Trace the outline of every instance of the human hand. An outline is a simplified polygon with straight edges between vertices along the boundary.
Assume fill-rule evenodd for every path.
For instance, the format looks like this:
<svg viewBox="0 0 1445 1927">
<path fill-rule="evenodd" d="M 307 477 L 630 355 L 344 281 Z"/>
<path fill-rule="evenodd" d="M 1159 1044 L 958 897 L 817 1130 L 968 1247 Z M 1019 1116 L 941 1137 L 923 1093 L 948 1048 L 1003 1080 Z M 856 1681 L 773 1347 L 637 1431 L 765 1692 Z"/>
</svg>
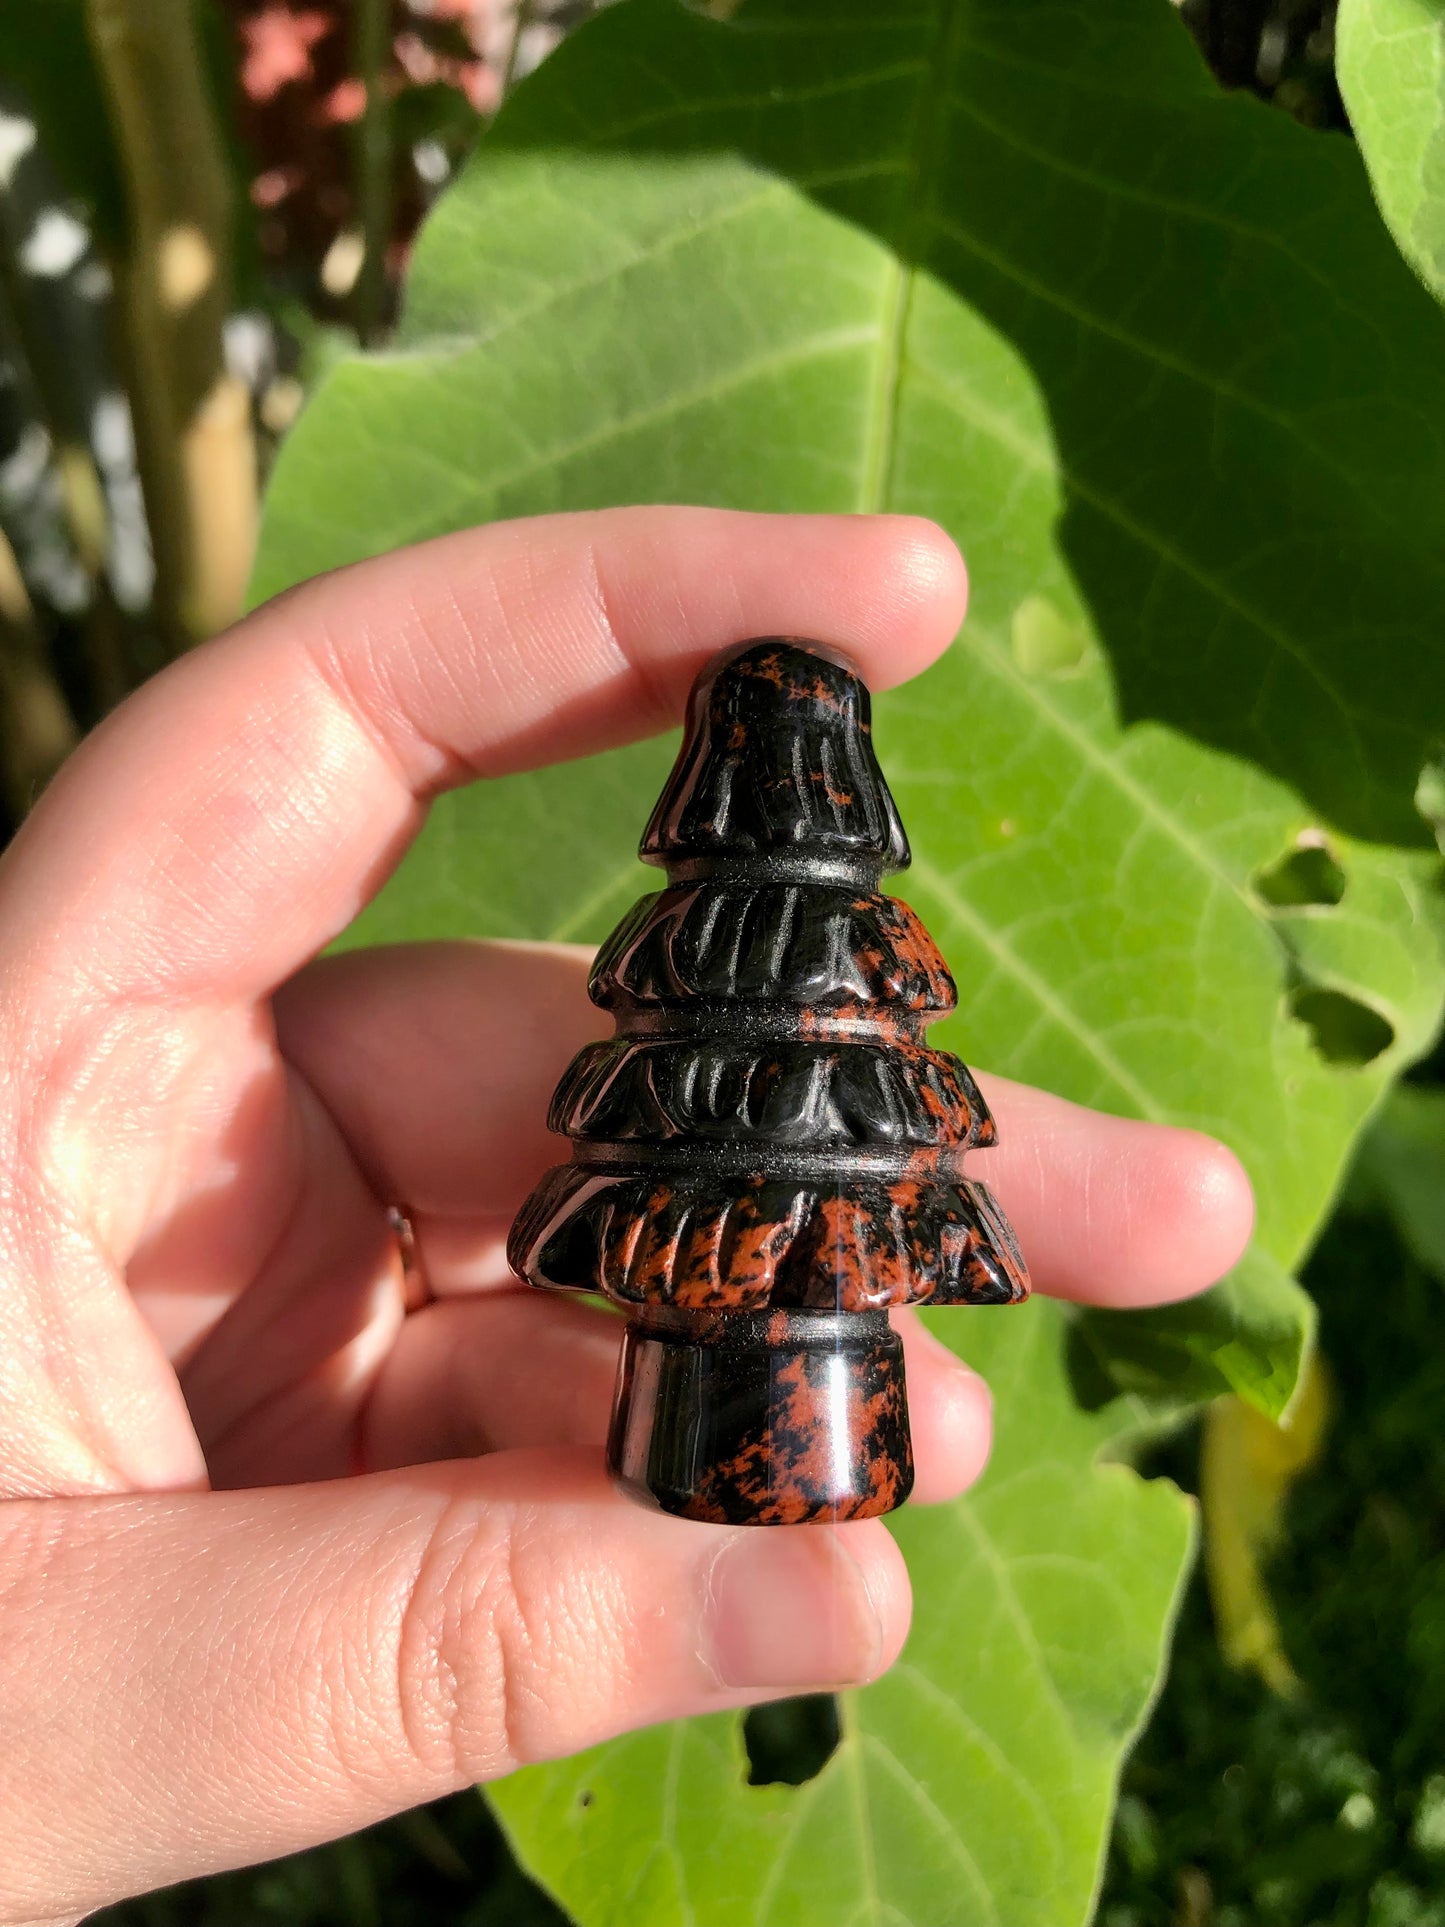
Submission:
<svg viewBox="0 0 1445 1927">
<path fill-rule="evenodd" d="M 512 1211 L 556 1149 L 542 1127 L 548 1095 L 572 1051 L 601 1027 L 584 994 L 586 957 L 565 946 L 424 944 L 311 961 L 381 884 L 440 789 L 642 735 L 677 720 L 691 676 L 716 649 L 748 635 L 791 631 L 840 644 L 876 688 L 914 674 L 948 644 L 963 613 L 964 579 L 956 551 L 932 526 L 899 518 L 750 517 L 700 510 L 642 509 L 504 525 L 450 537 L 305 585 L 158 677 L 81 746 L 0 863 L 0 1242 L 0 1922 L 67 1920 L 125 1894 L 320 1841 L 464 1785 L 649 1722 L 876 1676 L 899 1652 L 909 1616 L 907 1573 L 881 1522 L 764 1532 L 684 1524 L 626 1502 L 606 1482 L 601 1451 L 620 1326 L 605 1313 L 519 1288 L 500 1250 Z M 1251 1225 L 1249 1185 L 1229 1152 L 1197 1134 L 1106 1117 L 997 1079 L 982 1079 L 1003 1139 L 987 1170 L 1045 1292 L 1119 1306 L 1164 1301 L 1201 1289 L 1234 1261 Z M 906 1323 L 919 1500 L 948 1498 L 976 1476 L 988 1450 L 985 1387 L 912 1319 Z M 435 1300 L 410 1315 L 388 1205 L 408 1207 Z"/>
</svg>

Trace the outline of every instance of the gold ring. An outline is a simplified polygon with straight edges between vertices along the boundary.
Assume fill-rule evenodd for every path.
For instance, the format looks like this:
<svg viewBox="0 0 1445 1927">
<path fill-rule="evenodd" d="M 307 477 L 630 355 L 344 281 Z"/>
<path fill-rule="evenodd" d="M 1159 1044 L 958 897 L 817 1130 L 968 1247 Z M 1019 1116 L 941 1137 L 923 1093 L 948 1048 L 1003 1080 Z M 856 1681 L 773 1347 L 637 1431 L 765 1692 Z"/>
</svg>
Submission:
<svg viewBox="0 0 1445 1927">
<path fill-rule="evenodd" d="M 420 1255 L 415 1227 L 407 1210 L 400 1206 L 390 1206 L 387 1213 L 389 1225 L 395 1238 L 402 1270 L 405 1314 L 410 1315 L 434 1301 L 435 1296 L 427 1279 Z"/>
</svg>

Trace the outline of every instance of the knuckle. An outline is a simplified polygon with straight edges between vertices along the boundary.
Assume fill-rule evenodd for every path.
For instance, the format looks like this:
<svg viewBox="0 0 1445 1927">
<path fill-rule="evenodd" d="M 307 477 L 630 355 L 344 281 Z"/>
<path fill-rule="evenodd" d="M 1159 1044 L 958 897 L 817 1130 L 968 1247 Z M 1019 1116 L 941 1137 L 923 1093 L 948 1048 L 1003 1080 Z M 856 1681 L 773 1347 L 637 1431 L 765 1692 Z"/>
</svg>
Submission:
<svg viewBox="0 0 1445 1927">
<path fill-rule="evenodd" d="M 519 1505 L 485 1511 L 459 1503 L 440 1520 L 415 1571 L 401 1617 L 398 1650 L 398 1711 L 408 1751 L 427 1772 L 457 1785 L 497 1777 L 515 1767 L 580 1745 L 595 1736 L 601 1702 L 611 1704 L 623 1666 L 622 1616 L 606 1598 L 606 1583 L 538 1508 Z"/>
</svg>

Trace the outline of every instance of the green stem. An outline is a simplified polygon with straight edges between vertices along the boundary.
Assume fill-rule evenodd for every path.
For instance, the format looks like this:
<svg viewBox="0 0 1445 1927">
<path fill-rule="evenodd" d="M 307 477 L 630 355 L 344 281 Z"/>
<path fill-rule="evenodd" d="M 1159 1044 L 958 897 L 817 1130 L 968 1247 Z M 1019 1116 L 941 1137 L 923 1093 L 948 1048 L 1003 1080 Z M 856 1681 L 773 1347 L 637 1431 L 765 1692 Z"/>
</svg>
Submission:
<svg viewBox="0 0 1445 1927">
<path fill-rule="evenodd" d="M 127 193 L 128 253 L 118 279 L 139 462 L 157 568 L 157 617 L 174 650 L 222 627 L 240 612 L 254 544 L 257 486 L 249 394 L 225 369 L 222 331 L 229 303 L 232 197 L 189 0 L 86 0 L 87 24 L 106 92 Z"/>
<path fill-rule="evenodd" d="M 386 89 L 386 71 L 391 42 L 391 0 L 353 0 L 353 55 L 357 72 L 365 87 L 365 108 L 356 130 L 356 187 L 364 250 L 354 294 L 355 325 L 364 346 L 374 341 L 386 323 L 389 296 L 387 258 L 393 214 L 391 109 Z"/>
<path fill-rule="evenodd" d="M 509 47 L 506 65 L 502 80 L 501 97 L 504 101 L 511 90 L 517 76 L 517 65 L 523 38 L 532 21 L 535 11 L 535 0 L 517 0 L 514 30 Z"/>
</svg>

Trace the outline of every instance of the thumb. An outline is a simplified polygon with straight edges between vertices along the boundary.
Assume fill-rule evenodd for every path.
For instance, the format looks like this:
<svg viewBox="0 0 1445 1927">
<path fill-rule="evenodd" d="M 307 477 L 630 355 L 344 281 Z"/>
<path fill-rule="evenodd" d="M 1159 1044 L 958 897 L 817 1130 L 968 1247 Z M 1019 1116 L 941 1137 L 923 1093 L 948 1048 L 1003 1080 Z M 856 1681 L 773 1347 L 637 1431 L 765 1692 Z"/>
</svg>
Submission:
<svg viewBox="0 0 1445 1927">
<path fill-rule="evenodd" d="M 410 1469 L 338 1483 L 262 1491 L 11 1502 L 0 1517 L 0 1922 L 55 1920 L 182 1878 L 299 1849 L 524 1763 L 567 1753 L 640 1725 L 796 1691 L 867 1680 L 892 1662 L 906 1632 L 909 1588 L 899 1554 L 878 1521 L 780 1531 L 690 1525 L 642 1510 L 613 1492 L 588 1452 L 540 1451 Z"/>
</svg>

